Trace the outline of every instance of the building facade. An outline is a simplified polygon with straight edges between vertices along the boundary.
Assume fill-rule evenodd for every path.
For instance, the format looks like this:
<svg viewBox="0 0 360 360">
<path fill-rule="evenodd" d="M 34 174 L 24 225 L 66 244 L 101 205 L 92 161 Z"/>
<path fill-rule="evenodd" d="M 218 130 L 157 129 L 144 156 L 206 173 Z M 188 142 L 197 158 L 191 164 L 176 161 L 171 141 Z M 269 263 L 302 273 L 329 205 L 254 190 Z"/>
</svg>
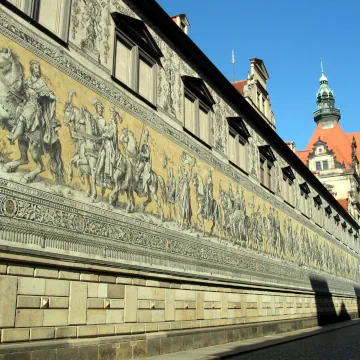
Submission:
<svg viewBox="0 0 360 360">
<path fill-rule="evenodd" d="M 269 94 L 267 90 L 267 82 L 270 78 L 267 70 L 264 63 L 261 59 L 256 58 L 252 58 L 250 61 L 250 71 L 248 72 L 247 79 L 233 82 L 234 87 L 238 90 L 260 115 L 264 120 L 268 122 L 270 126 L 274 129 L 276 128 L 275 123 L 275 118 L 274 114 L 272 110 L 270 98 Z"/>
<path fill-rule="evenodd" d="M 316 123 L 316 129 L 311 137 L 305 150 L 299 151 L 294 150 L 299 157 L 319 179 L 356 221 L 359 221 L 360 213 L 360 188 L 359 165 L 359 152 L 357 148 L 357 141 L 360 137 L 358 132 L 346 134 L 341 127 L 339 123 L 341 115 L 340 110 L 335 107 L 335 97 L 333 92 L 329 86 L 327 77 L 322 73 L 320 80 L 320 86 L 316 100 L 318 109 L 314 113 L 314 119 Z"/>
<path fill-rule="evenodd" d="M 34 1 L 4 1 L 0 7 L 0 242 L 0 323 L 1 335 L 0 354 L 60 359 L 90 356 L 95 359 L 137 358 L 253 337 L 255 333 L 266 334 L 317 325 L 320 321 L 335 321 L 343 316 L 356 317 L 358 313 L 359 255 L 358 224 L 340 205 L 313 174 L 275 133 L 272 126 L 223 76 L 186 34 L 190 22 L 173 21 L 153 0 Z"/>
</svg>

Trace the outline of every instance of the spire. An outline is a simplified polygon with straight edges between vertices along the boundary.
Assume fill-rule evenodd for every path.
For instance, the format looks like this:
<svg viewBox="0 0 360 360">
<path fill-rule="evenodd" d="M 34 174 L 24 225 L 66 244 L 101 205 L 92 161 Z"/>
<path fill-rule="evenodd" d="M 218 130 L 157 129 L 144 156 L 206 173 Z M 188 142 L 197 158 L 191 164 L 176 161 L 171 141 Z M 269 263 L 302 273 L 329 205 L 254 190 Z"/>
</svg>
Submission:
<svg viewBox="0 0 360 360">
<path fill-rule="evenodd" d="M 321 123 L 325 126 L 333 127 L 335 121 L 340 121 L 340 110 L 335 108 L 335 99 L 333 91 L 329 88 L 328 79 L 324 73 L 323 63 L 323 59 L 321 57 L 320 61 L 321 71 L 321 76 L 319 80 L 320 87 L 317 93 L 316 100 L 317 105 L 318 109 L 314 113 L 314 119 L 316 123 Z"/>
<path fill-rule="evenodd" d="M 320 84 L 322 80 L 323 81 L 327 81 L 327 79 L 325 75 L 324 76 L 323 62 L 322 60 L 324 59 L 320 58 L 321 69 L 322 75 L 320 79 Z"/>
</svg>

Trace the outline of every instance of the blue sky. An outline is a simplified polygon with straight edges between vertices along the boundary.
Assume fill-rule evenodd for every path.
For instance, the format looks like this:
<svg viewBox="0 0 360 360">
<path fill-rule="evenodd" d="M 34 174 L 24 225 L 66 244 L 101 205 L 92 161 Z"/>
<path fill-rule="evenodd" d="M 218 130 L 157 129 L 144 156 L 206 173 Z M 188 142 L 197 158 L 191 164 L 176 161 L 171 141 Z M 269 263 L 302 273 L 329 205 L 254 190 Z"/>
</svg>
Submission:
<svg viewBox="0 0 360 360">
<path fill-rule="evenodd" d="M 359 102 L 357 93 L 360 75 L 357 69 L 360 63 L 359 26 L 360 1 L 356 0 L 260 0 L 256 1 L 250 0 L 158 0 L 159 4 L 170 14 L 186 13 L 190 21 L 189 36 L 230 81 L 232 76 L 231 51 L 235 51 L 237 80 L 244 79 L 249 69 L 249 58 L 258 57 L 264 61 L 271 78 L 268 83 L 268 89 L 277 123 L 277 131 L 284 140 L 294 140 L 299 150 L 305 147 L 315 128 L 313 113 L 316 108 L 316 95 L 321 74 L 319 58 L 323 57 L 325 74 L 328 78 L 330 87 L 335 93 L 336 107 L 340 108 L 342 117 L 340 123 L 345 132 L 360 131 L 358 107 Z"/>
</svg>

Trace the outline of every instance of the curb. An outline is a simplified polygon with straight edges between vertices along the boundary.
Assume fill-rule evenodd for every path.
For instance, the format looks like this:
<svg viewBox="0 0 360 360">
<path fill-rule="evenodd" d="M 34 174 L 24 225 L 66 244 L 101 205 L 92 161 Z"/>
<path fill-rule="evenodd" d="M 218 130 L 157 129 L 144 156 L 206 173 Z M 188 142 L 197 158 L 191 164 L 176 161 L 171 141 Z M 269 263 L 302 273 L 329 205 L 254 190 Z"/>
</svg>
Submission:
<svg viewBox="0 0 360 360">
<path fill-rule="evenodd" d="M 203 348 L 175 353 L 171 353 L 157 356 L 145 358 L 151 360 L 161 360 L 170 359 L 179 360 L 183 359 L 194 360 L 219 360 L 226 359 L 243 354 L 254 352 L 259 350 L 308 338 L 321 334 L 360 324 L 360 319 L 356 319 L 324 326 L 299 330 L 280 334 L 234 342 Z M 200 354 L 205 352 L 208 354 Z"/>
</svg>

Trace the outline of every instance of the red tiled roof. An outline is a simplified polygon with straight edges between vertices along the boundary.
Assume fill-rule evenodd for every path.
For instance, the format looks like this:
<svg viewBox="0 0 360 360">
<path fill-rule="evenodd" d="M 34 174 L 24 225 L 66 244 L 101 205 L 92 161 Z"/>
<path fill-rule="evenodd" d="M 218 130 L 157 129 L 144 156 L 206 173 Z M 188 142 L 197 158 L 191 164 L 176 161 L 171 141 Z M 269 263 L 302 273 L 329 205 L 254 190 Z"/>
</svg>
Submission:
<svg viewBox="0 0 360 360">
<path fill-rule="evenodd" d="M 247 80 L 239 80 L 241 81 L 232 82 L 233 85 L 237 91 L 243 95 L 244 95 L 244 88 L 247 83 Z"/>
<path fill-rule="evenodd" d="M 308 156 L 310 152 L 311 151 L 305 150 L 301 150 L 303 151 L 297 151 L 295 152 L 296 154 L 305 165 L 307 165 L 307 162 Z"/>
<path fill-rule="evenodd" d="M 313 144 L 320 138 L 321 140 L 326 142 L 328 149 L 334 151 L 335 156 L 337 161 L 345 163 L 346 169 L 350 169 L 350 166 L 352 162 L 352 149 L 351 145 L 353 136 L 354 136 L 358 144 L 357 155 L 360 159 L 360 133 L 345 134 L 341 127 L 337 121 L 334 122 L 334 127 L 332 128 L 323 129 L 322 122 L 318 124 L 307 146 L 305 151 L 311 152 L 313 148 Z M 297 154 L 302 161 L 306 164 L 304 161 L 303 155 L 298 154 L 304 152 L 297 152 Z"/>
<path fill-rule="evenodd" d="M 348 199 L 338 199 L 338 201 L 343 208 L 347 211 L 348 211 Z"/>
</svg>

